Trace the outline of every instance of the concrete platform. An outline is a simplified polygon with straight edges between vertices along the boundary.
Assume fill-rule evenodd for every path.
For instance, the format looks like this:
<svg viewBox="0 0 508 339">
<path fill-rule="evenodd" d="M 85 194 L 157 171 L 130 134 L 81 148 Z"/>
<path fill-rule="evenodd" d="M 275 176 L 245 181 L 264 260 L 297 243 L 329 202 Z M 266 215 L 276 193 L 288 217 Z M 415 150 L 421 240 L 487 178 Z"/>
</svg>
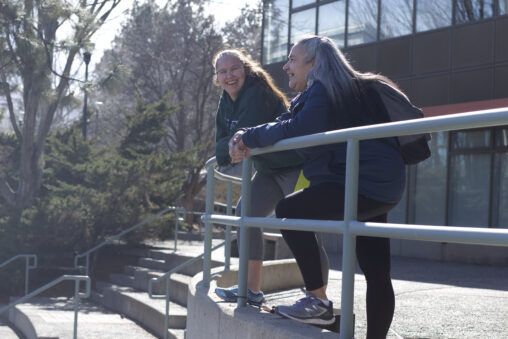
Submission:
<svg viewBox="0 0 508 339">
<path fill-rule="evenodd" d="M 459 339 L 476 339 L 480 338 L 501 339 L 508 339 L 508 267 L 491 267 L 462 264 L 445 263 L 426 260 L 395 257 L 392 260 L 392 276 L 396 299 L 396 308 L 391 328 L 387 338 L 394 339 Z M 199 338 L 200 332 L 193 327 L 196 323 L 209 329 L 208 338 L 233 338 L 241 333 L 244 338 L 338 338 L 338 334 L 322 330 L 271 314 L 249 306 L 243 309 L 237 309 L 235 304 L 220 302 L 213 293 L 214 286 L 219 279 L 213 281 L 209 290 L 199 286 L 199 276 L 191 288 L 201 301 L 207 301 L 198 307 L 202 311 L 188 315 L 188 339 Z M 359 269 L 355 279 L 355 338 L 365 338 L 366 332 L 365 297 L 367 285 Z M 342 275 L 340 268 L 341 259 L 339 255 L 332 255 L 330 259 L 331 267 L 328 293 L 335 307 L 340 307 L 340 294 Z M 305 295 L 302 287 L 266 294 L 267 305 L 285 305 L 293 303 Z M 197 306 L 188 306 L 193 310 Z M 216 323 L 210 325 L 207 321 Z"/>
</svg>

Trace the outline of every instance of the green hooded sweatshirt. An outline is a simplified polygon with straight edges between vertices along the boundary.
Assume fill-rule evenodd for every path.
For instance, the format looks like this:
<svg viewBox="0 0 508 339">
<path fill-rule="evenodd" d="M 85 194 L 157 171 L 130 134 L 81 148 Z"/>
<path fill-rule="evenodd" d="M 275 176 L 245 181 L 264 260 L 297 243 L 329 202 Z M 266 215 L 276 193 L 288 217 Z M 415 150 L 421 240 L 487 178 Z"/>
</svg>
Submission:
<svg viewBox="0 0 508 339">
<path fill-rule="evenodd" d="M 252 127 L 269 122 L 274 121 L 279 115 L 287 110 L 283 102 L 264 86 L 259 80 L 249 77 L 247 77 L 243 86 L 238 95 L 237 99 L 233 101 L 227 92 L 223 91 L 220 99 L 216 116 L 216 158 L 219 166 L 225 166 L 231 163 L 229 153 L 228 142 L 239 128 Z M 255 169 L 262 174 L 269 174 L 282 173 L 302 167 L 303 161 L 299 155 L 294 151 L 280 151 L 282 152 L 271 153 L 254 156 L 252 158 Z"/>
</svg>

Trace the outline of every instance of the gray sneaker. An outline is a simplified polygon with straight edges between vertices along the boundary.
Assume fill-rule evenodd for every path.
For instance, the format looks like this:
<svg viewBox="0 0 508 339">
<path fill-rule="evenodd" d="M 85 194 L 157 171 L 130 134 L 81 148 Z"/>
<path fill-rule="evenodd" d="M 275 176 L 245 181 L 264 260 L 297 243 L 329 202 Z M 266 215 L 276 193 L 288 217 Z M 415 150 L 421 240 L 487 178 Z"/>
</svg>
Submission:
<svg viewBox="0 0 508 339">
<path fill-rule="evenodd" d="M 237 285 L 227 288 L 216 288 L 215 293 L 222 299 L 228 302 L 236 302 L 238 297 L 238 286 Z M 259 306 L 264 302 L 264 295 L 262 291 L 259 293 L 254 293 L 249 289 L 247 289 L 247 303 L 252 305 Z"/>
<path fill-rule="evenodd" d="M 307 296 L 299 300 L 293 306 L 279 306 L 275 309 L 277 313 L 285 317 L 301 322 L 309 324 L 326 325 L 334 323 L 335 319 L 333 312 L 333 304 L 330 300 L 328 307 L 319 299 L 308 293 Z"/>
</svg>

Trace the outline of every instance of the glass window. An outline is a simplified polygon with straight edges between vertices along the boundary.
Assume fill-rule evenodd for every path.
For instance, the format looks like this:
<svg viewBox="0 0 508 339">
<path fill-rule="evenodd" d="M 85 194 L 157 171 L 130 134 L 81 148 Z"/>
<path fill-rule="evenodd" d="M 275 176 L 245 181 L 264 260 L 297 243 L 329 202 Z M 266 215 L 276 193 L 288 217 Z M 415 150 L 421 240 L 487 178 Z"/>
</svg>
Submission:
<svg viewBox="0 0 508 339">
<path fill-rule="evenodd" d="M 287 21 L 289 17 L 289 4 L 287 0 L 273 0 L 265 2 L 264 28 L 263 35 L 263 65 L 286 60 L 287 56 L 288 30 L 288 26 Z"/>
<path fill-rule="evenodd" d="M 467 226 L 488 227 L 489 205 L 490 159 L 490 154 L 461 154 L 451 156 L 450 169 L 449 198 L 449 217 L 448 224 L 456 226 Z"/>
<path fill-rule="evenodd" d="M 290 43 L 293 44 L 307 34 L 315 34 L 315 27 L 316 11 L 315 7 L 310 9 L 292 14 L 291 21 L 291 36 Z"/>
<path fill-rule="evenodd" d="M 392 223 L 405 224 L 406 222 L 407 199 L 407 198 L 407 183 L 403 194 L 401 199 L 397 205 L 391 210 L 389 212 L 387 216 L 387 221 L 388 223 Z"/>
<path fill-rule="evenodd" d="M 459 24 L 467 22 L 480 20 L 485 18 L 492 17 L 494 13 L 494 0 L 456 0 L 455 17 L 455 23 Z"/>
<path fill-rule="evenodd" d="M 418 32 L 430 30 L 435 29 L 442 27 L 451 25 L 452 1 L 454 0 L 418 0 L 416 10 L 416 29 Z"/>
<path fill-rule="evenodd" d="M 485 148 L 490 146 L 490 142 L 491 130 L 475 130 L 473 131 L 466 131 L 452 132 L 451 141 L 451 145 L 452 149 L 460 149 L 481 148 Z"/>
<path fill-rule="evenodd" d="M 344 40 L 345 38 L 345 0 L 339 1 L 324 5 L 319 7 L 318 35 L 326 36 L 330 38 L 336 43 L 338 47 L 343 47 L 345 42 Z"/>
<path fill-rule="evenodd" d="M 508 0 L 499 0 L 498 5 L 499 3 L 499 14 L 501 15 L 508 14 Z"/>
<path fill-rule="evenodd" d="M 409 198 L 414 200 L 415 224 L 430 225 L 445 225 L 446 189 L 447 158 L 448 138 L 448 133 L 444 132 L 432 133 L 432 138 L 429 144 L 432 154 L 430 158 L 418 164 L 416 170 L 416 176 L 414 196 Z"/>
<path fill-rule="evenodd" d="M 412 33 L 413 4 L 413 0 L 383 0 L 381 3 L 381 10 L 380 39 L 384 39 L 394 37 L 410 34 Z"/>
<path fill-rule="evenodd" d="M 494 176 L 493 189 L 492 226 L 504 228 L 508 228 L 508 153 L 495 154 L 494 161 Z"/>
<path fill-rule="evenodd" d="M 504 128 L 502 129 L 497 129 L 495 135 L 495 145 L 498 147 L 508 147 L 508 128 Z"/>
<path fill-rule="evenodd" d="M 377 22 L 378 10 L 377 1 L 365 0 L 349 0 L 349 14 L 347 44 L 351 46 L 376 41 L 377 39 Z"/>
<path fill-rule="evenodd" d="M 296 8 L 309 4 L 317 2 L 314 0 L 293 0 L 292 3 L 292 8 Z M 285 1 L 288 2 L 287 0 Z"/>
</svg>

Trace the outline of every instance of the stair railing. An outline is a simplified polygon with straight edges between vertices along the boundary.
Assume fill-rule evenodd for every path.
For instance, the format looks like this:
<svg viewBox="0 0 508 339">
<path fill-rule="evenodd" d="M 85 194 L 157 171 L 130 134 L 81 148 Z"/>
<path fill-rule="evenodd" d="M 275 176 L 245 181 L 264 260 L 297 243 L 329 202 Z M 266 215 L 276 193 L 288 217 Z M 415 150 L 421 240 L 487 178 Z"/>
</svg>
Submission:
<svg viewBox="0 0 508 339">
<path fill-rule="evenodd" d="M 101 243 L 90 249 L 85 252 L 76 255 L 74 259 L 74 268 L 78 269 L 86 275 L 89 275 L 89 262 L 90 254 L 98 250 L 108 244 L 118 239 L 128 233 L 135 230 L 140 227 L 144 225 L 154 219 L 170 211 L 177 211 L 178 207 L 170 206 L 132 226 L 125 230 L 107 239 Z M 85 262 L 84 266 L 78 264 L 79 259 L 85 257 Z"/>
<path fill-rule="evenodd" d="M 25 258 L 25 295 L 29 294 L 28 293 L 29 287 L 29 273 L 31 269 L 33 269 L 37 268 L 37 255 L 33 254 L 19 254 L 15 256 L 0 264 L 0 268 L 4 267 L 5 266 L 19 258 Z"/>
<path fill-rule="evenodd" d="M 194 257 L 175 267 L 161 276 L 150 279 L 148 285 L 148 294 L 150 298 L 155 299 L 165 299 L 165 311 L 164 334 L 164 339 L 168 339 L 169 321 L 169 315 L 170 293 L 170 279 L 172 274 L 177 272 L 199 260 L 204 257 L 204 253 Z M 153 295 L 153 284 L 162 280 L 165 279 L 165 295 Z M 221 247 L 225 245 L 228 242 L 225 240 L 211 249 L 211 253 L 212 252 Z M 233 240 L 237 237 L 235 236 L 230 240 Z"/>
<path fill-rule="evenodd" d="M 90 296 L 91 288 L 91 281 L 88 276 L 78 275 L 64 275 L 54 280 L 26 295 L 12 302 L 7 305 L 0 308 L 0 314 L 19 304 L 24 302 L 65 280 L 71 280 L 75 281 L 74 298 L 74 323 L 73 338 L 76 339 L 77 337 L 78 316 L 79 302 L 79 298 L 87 298 Z M 86 288 L 84 293 L 79 292 L 80 288 L 80 282 L 84 280 L 86 284 Z"/>
</svg>

